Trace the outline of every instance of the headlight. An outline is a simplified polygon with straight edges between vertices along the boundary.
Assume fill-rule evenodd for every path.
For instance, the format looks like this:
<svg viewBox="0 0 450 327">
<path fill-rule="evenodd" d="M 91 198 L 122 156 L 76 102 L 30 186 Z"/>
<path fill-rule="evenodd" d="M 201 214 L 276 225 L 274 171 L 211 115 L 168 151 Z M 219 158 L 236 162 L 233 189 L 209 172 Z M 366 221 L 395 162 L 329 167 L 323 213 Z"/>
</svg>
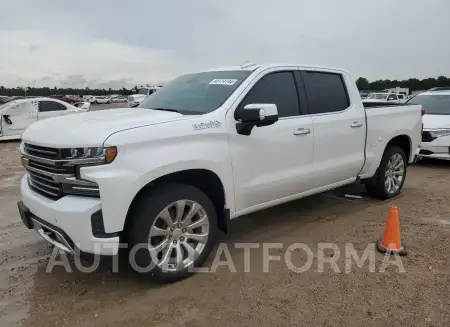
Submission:
<svg viewBox="0 0 450 327">
<path fill-rule="evenodd" d="M 450 129 L 443 129 L 439 130 L 431 130 L 428 132 L 432 135 L 431 136 L 436 138 L 445 136 L 449 136 L 450 134 Z"/>
<path fill-rule="evenodd" d="M 62 157 L 71 161 L 71 164 L 107 164 L 113 162 L 117 155 L 117 149 L 114 145 L 110 147 L 94 147 L 74 148 L 62 149 Z"/>
</svg>

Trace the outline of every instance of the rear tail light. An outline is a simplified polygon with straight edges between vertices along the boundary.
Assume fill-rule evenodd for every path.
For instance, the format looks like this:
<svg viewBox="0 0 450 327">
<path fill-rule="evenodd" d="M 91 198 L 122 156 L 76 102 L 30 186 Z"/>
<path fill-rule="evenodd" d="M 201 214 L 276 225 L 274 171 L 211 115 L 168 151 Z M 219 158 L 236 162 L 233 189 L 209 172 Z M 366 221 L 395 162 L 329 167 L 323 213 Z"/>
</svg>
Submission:
<svg viewBox="0 0 450 327">
<path fill-rule="evenodd" d="M 422 106 L 421 111 L 421 115 L 424 116 L 425 112 L 425 110 Z"/>
</svg>

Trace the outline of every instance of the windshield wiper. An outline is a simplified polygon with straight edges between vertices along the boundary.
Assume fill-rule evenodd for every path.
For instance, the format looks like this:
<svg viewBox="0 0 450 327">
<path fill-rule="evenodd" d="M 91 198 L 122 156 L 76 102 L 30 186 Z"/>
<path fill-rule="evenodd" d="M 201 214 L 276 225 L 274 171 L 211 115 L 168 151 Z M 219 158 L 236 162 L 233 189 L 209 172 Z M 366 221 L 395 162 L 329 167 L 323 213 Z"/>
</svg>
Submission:
<svg viewBox="0 0 450 327">
<path fill-rule="evenodd" d="M 150 109 L 155 110 L 166 111 L 175 112 L 179 113 L 179 111 L 175 109 L 165 108 L 152 108 Z"/>
</svg>

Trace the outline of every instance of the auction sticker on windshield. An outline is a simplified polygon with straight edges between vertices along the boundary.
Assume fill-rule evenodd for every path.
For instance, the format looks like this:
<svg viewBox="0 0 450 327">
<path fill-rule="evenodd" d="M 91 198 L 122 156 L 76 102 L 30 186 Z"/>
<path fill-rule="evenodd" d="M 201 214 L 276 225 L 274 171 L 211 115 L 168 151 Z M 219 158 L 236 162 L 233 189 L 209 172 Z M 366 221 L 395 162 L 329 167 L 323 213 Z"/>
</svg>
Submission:
<svg viewBox="0 0 450 327">
<path fill-rule="evenodd" d="M 237 81 L 237 79 L 214 79 L 208 84 L 223 85 L 230 85 L 228 86 L 234 85 Z"/>
</svg>

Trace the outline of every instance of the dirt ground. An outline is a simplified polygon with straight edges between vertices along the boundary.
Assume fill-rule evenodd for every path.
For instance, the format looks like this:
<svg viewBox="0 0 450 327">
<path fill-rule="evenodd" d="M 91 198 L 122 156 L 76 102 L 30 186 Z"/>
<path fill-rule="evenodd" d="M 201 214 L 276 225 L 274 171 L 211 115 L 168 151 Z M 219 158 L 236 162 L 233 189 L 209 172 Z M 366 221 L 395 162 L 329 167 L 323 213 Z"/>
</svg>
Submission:
<svg viewBox="0 0 450 327">
<path fill-rule="evenodd" d="M 359 185 L 304 199 L 247 216 L 232 222 L 230 234 L 221 236 L 220 242 L 227 244 L 236 272 L 232 272 L 226 267 L 221 267 L 214 273 L 199 273 L 186 280 L 170 285 L 155 285 L 124 267 L 118 274 L 111 273 L 111 265 L 103 264 L 95 273 L 67 272 L 61 265 L 46 273 L 47 262 L 53 251 L 35 232 L 27 230 L 20 221 L 16 206 L 19 196 L 19 182 L 24 172 L 20 165 L 17 147 L 19 143 L 2 143 L 0 147 L 0 326 L 112 326 L 261 326 L 450 326 L 450 178 L 450 163 L 421 163 L 410 167 L 404 190 L 400 197 L 390 201 L 382 202 L 369 198 Z M 404 272 L 391 263 L 382 273 L 383 255 L 375 253 L 375 272 L 367 264 L 359 268 L 354 264 L 349 272 L 345 271 L 347 261 L 344 253 L 345 245 L 350 242 L 360 255 L 381 236 L 389 208 L 394 203 L 400 210 L 402 240 L 409 254 L 401 258 Z M 290 244 L 305 243 L 312 249 L 314 259 L 309 271 L 295 272 L 288 268 L 283 259 Z M 322 271 L 318 263 L 317 244 L 322 242 L 335 243 L 342 252 L 336 262 L 341 272 L 334 271 L 328 263 Z M 281 243 L 283 248 L 270 250 L 271 257 L 281 256 L 281 260 L 269 262 L 270 272 L 264 272 L 262 243 Z M 251 249 L 249 273 L 244 264 L 245 251 L 234 244 L 247 242 L 261 244 L 260 249 Z M 305 252 L 293 251 L 292 262 L 299 267 L 305 263 Z M 352 200 L 342 197 L 344 193 L 359 194 L 364 198 Z M 331 250 L 325 252 L 326 257 L 338 256 Z"/>
</svg>

